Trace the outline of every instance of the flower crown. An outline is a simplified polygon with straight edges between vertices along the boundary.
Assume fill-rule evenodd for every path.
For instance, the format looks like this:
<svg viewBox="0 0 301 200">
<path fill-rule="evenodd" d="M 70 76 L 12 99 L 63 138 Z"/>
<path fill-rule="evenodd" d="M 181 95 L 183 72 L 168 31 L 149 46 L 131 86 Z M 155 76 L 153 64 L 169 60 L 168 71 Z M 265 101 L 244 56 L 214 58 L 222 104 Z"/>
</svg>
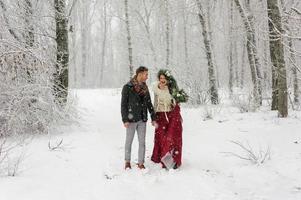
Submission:
<svg viewBox="0 0 301 200">
<path fill-rule="evenodd" d="M 166 69 L 160 69 L 158 73 L 158 80 L 160 77 L 160 75 L 164 75 L 167 81 L 168 81 L 168 85 L 169 91 L 170 93 L 177 103 L 182 103 L 187 102 L 189 97 L 186 92 L 182 89 L 179 89 L 176 81 L 174 77 L 172 76 L 170 71 Z"/>
</svg>

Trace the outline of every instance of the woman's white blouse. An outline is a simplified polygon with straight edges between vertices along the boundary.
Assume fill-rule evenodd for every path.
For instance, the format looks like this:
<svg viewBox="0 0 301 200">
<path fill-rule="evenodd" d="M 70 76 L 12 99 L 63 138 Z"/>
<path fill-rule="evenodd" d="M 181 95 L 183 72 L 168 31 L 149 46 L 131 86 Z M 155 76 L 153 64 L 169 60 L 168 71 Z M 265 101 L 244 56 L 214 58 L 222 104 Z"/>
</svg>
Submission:
<svg viewBox="0 0 301 200">
<path fill-rule="evenodd" d="M 155 112 L 167 112 L 171 111 L 172 107 L 172 99 L 173 99 L 169 91 L 168 87 L 164 88 L 166 89 L 161 89 L 158 87 L 158 83 L 157 83 L 153 85 L 154 97 L 154 106 Z"/>
</svg>

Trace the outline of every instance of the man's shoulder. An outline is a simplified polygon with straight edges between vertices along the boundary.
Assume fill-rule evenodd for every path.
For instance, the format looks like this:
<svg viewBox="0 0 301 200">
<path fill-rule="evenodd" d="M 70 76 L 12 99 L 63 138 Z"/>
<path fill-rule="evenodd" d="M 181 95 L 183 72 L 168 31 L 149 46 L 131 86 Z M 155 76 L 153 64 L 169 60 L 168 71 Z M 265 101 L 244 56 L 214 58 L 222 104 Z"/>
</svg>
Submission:
<svg viewBox="0 0 301 200">
<path fill-rule="evenodd" d="M 128 82 L 127 83 L 123 85 L 123 89 L 129 89 L 133 87 L 133 83 L 131 83 L 130 81 Z"/>
</svg>

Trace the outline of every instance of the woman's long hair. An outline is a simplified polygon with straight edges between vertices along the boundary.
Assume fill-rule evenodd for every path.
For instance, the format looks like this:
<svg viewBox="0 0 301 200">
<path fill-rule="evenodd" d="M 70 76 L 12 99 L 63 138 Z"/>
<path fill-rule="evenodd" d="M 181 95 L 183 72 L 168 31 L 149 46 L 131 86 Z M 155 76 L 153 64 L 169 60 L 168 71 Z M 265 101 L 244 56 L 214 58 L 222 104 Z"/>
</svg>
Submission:
<svg viewBox="0 0 301 200">
<path fill-rule="evenodd" d="M 174 98 L 177 103 L 186 102 L 187 102 L 189 97 L 187 93 L 182 89 L 179 89 L 177 83 L 177 82 L 173 76 L 171 75 L 170 71 L 165 69 L 160 69 L 157 75 L 159 81 L 160 80 L 160 76 L 163 75 L 164 75 L 167 81 L 168 81 L 167 85 L 169 90 L 169 92 L 173 98 Z"/>
</svg>

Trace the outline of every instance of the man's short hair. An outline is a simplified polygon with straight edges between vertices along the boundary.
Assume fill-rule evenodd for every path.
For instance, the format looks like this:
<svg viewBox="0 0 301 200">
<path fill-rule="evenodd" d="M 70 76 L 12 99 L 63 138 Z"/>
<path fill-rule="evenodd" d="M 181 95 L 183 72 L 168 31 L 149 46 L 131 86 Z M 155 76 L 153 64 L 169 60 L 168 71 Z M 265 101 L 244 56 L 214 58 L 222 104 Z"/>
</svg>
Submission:
<svg viewBox="0 0 301 200">
<path fill-rule="evenodd" d="M 136 75 L 138 75 L 138 74 L 143 72 L 148 71 L 148 68 L 144 66 L 139 66 L 136 70 Z"/>
</svg>

